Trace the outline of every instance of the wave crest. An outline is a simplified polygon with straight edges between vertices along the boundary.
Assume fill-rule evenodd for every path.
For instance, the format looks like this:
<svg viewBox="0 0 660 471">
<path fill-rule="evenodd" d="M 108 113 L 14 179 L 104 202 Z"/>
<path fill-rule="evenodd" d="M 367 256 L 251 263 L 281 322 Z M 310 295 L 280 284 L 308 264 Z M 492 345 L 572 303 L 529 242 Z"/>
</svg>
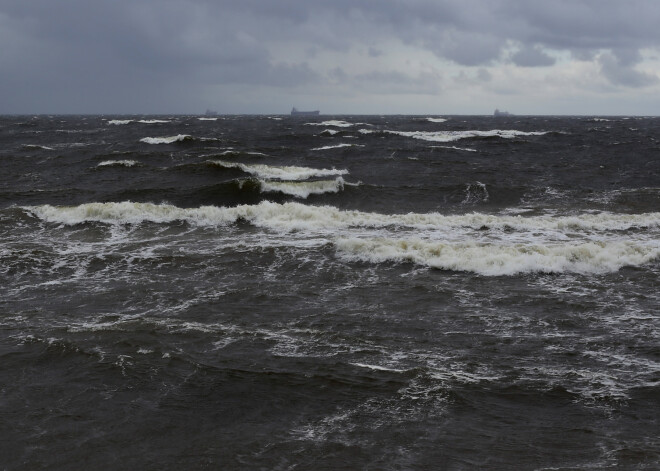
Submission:
<svg viewBox="0 0 660 471">
<path fill-rule="evenodd" d="M 326 169 L 316 169 L 307 167 L 287 166 L 272 166 L 261 164 L 248 164 L 218 160 L 213 160 L 208 163 L 226 168 L 236 168 L 261 178 L 285 180 L 294 181 L 305 180 L 310 178 L 343 175 L 347 174 L 348 170 Z"/>
<path fill-rule="evenodd" d="M 344 182 L 343 178 L 339 177 L 334 180 L 307 181 L 297 182 L 270 182 L 264 181 L 260 182 L 262 192 L 279 192 L 300 198 L 307 199 L 310 195 L 317 194 L 336 193 L 344 189 Z"/>
<path fill-rule="evenodd" d="M 134 160 L 106 160 L 108 161 L 103 161 L 98 164 L 97 163 L 97 167 L 112 166 L 119 166 L 132 167 L 140 164 L 138 162 Z"/>
<path fill-rule="evenodd" d="M 171 144 L 177 142 L 181 142 L 192 141 L 193 137 L 189 135 L 180 134 L 175 136 L 161 137 L 147 137 L 140 139 L 140 142 L 151 144 Z"/>
<path fill-rule="evenodd" d="M 625 266 L 639 266 L 660 257 L 660 247 L 651 247 L 629 242 L 591 242 L 573 245 L 558 245 L 524 244 L 508 245 L 486 244 L 474 242 L 453 244 L 415 239 L 366 239 L 349 238 L 336 240 L 337 248 L 346 259 L 376 263 L 389 262 L 408 262 L 440 269 L 472 272 L 487 276 L 515 275 L 521 273 L 543 272 L 548 273 L 603 273 L 614 272 Z"/>
<path fill-rule="evenodd" d="M 508 139 L 512 139 L 517 137 L 534 136 L 541 136 L 549 133 L 546 131 L 535 131 L 529 132 L 514 130 L 498 130 L 480 131 L 476 130 L 458 131 L 401 131 L 387 130 L 377 131 L 366 129 L 361 129 L 357 132 L 364 134 L 369 134 L 379 132 L 409 137 L 416 139 L 434 142 L 442 142 L 444 143 L 457 141 L 462 139 L 479 138 L 492 138 L 494 137 Z"/>
</svg>

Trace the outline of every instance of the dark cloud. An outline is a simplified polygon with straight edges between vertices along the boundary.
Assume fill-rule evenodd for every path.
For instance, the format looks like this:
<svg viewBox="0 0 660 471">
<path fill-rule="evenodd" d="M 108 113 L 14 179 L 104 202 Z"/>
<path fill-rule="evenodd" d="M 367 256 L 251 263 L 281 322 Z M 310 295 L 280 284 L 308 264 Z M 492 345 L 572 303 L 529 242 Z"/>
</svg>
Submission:
<svg viewBox="0 0 660 471">
<path fill-rule="evenodd" d="M 599 61 L 602 73 L 612 84 L 630 87 L 643 87 L 655 84 L 659 81 L 658 77 L 653 75 L 638 71 L 632 67 L 635 63 L 624 60 L 620 60 L 615 54 L 606 53 L 599 56 Z"/>
<path fill-rule="evenodd" d="M 512 56 L 512 62 L 519 66 L 526 67 L 550 66 L 555 64 L 555 59 L 546 54 L 538 45 L 533 47 L 525 47 Z"/>
<path fill-rule="evenodd" d="M 116 0 L 108 3 L 85 0 L 0 0 L 0 82 L 8 111 L 156 112 L 168 109 L 184 111 L 205 108 L 209 96 L 232 99 L 237 85 L 282 89 L 282 101 L 293 88 L 336 85 L 361 87 L 369 79 L 377 90 L 404 93 L 435 93 L 441 86 L 430 72 L 410 71 L 405 63 L 388 63 L 388 45 L 395 41 L 459 66 L 478 67 L 480 77 L 492 77 L 485 68 L 507 63 L 522 67 L 553 66 L 556 53 L 569 52 L 575 60 L 593 62 L 613 86 L 638 88 L 656 84 L 658 77 L 639 71 L 644 48 L 656 49 L 660 43 L 657 3 L 653 0 L 528 0 L 382 0 L 375 2 L 348 0 L 240 0 Z M 383 68 L 369 72 L 352 70 L 349 54 L 358 54 Z M 322 67 L 313 58 L 326 57 Z"/>
</svg>

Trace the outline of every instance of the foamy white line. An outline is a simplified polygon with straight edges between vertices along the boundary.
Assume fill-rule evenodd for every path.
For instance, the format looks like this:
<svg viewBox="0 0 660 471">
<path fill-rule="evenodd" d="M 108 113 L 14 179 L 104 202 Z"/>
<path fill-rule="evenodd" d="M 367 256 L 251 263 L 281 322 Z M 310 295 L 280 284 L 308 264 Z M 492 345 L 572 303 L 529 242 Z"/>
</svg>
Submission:
<svg viewBox="0 0 660 471">
<path fill-rule="evenodd" d="M 197 120 L 204 121 L 216 121 L 219 119 L 217 118 L 205 118 L 201 117 L 196 119 L 199 119 Z"/>
<path fill-rule="evenodd" d="M 341 143 L 341 144 L 316 148 L 313 148 L 309 150 L 315 151 L 326 150 L 345 147 L 365 147 L 362 145 L 344 143 Z"/>
<path fill-rule="evenodd" d="M 455 228 L 479 230 L 485 227 L 489 229 L 527 231 L 532 234 L 539 231 L 579 232 L 604 231 L 622 231 L 632 228 L 647 229 L 660 227 L 660 212 L 639 214 L 624 214 L 602 213 L 560 217 L 544 216 L 524 217 L 520 215 L 494 215 L 475 213 L 460 215 L 444 215 L 437 213 L 384 214 L 344 210 L 329 206 L 312 206 L 290 202 L 281 204 L 265 201 L 255 205 L 242 205 L 234 207 L 203 206 L 198 208 L 182 208 L 165 204 L 123 202 L 117 203 L 88 203 L 77 206 L 63 207 L 44 205 L 23 208 L 46 221 L 67 224 L 76 224 L 87 221 L 99 221 L 113 224 L 138 223 L 143 221 L 162 222 L 184 220 L 201 225 L 211 225 L 231 223 L 240 218 L 261 225 L 284 230 L 317 229 L 331 229 L 357 227 L 368 228 L 404 228 L 434 230 L 444 230 Z"/>
<path fill-rule="evenodd" d="M 344 184 L 343 178 L 339 177 L 334 180 L 328 180 L 305 182 L 272 182 L 260 181 L 261 192 L 279 192 L 300 198 L 306 199 L 313 194 L 317 194 L 336 193 L 343 190 Z"/>
<path fill-rule="evenodd" d="M 97 166 L 122 166 L 131 167 L 139 164 L 140 163 L 134 160 L 107 160 L 109 161 L 104 161 L 99 163 Z"/>
<path fill-rule="evenodd" d="M 467 148 L 462 148 L 454 146 L 429 146 L 432 148 L 438 148 L 455 150 L 473 152 L 479 152 L 475 149 Z"/>
<path fill-rule="evenodd" d="M 383 238 L 367 239 L 347 238 L 334 241 L 338 250 L 345 259 L 364 261 L 375 263 L 390 262 L 409 262 L 430 267 L 458 271 L 467 271 L 489 276 L 513 275 L 520 273 L 538 272 L 557 273 L 571 272 L 580 273 L 605 273 L 617 271 L 624 266 L 640 266 L 660 257 L 660 247 L 627 242 L 564 244 L 559 245 L 525 244 L 507 245 L 487 244 L 472 242 L 447 244 L 442 242 L 433 242 L 416 239 L 399 239 Z"/>
<path fill-rule="evenodd" d="M 219 154 L 220 155 L 232 155 L 241 154 L 250 155 L 263 156 L 267 156 L 267 154 L 259 152 L 253 151 L 241 151 L 229 148 L 231 149 L 227 150 L 226 150 Z"/>
<path fill-rule="evenodd" d="M 260 164 L 247 164 L 236 162 L 231 162 L 219 160 L 210 160 L 211 163 L 227 168 L 238 168 L 247 173 L 266 179 L 295 180 L 295 181 L 308 179 L 314 177 L 322 177 L 348 174 L 348 170 L 326 169 L 317 169 L 305 167 L 287 166 L 277 167 L 279 166 L 271 166 Z"/>
<path fill-rule="evenodd" d="M 426 120 L 433 123 L 442 123 L 447 121 L 447 119 L 443 118 L 437 118 L 427 117 Z"/>
<path fill-rule="evenodd" d="M 140 141 L 149 144 L 169 144 L 180 141 L 184 141 L 193 138 L 189 135 L 179 134 L 180 135 L 165 137 L 147 137 L 140 139 Z"/>
<path fill-rule="evenodd" d="M 336 120 L 328 120 L 330 121 L 325 121 L 317 123 L 305 123 L 305 125 L 320 126 L 325 126 L 346 127 L 350 127 L 355 125 L 355 124 L 344 121 Z"/>
<path fill-rule="evenodd" d="M 23 147 L 27 149 L 33 149 L 50 150 L 54 150 L 54 148 L 46 146 L 29 144 L 25 144 L 21 147 Z"/>
<path fill-rule="evenodd" d="M 107 122 L 110 125 L 125 125 L 130 123 L 134 120 L 111 120 Z"/>
<path fill-rule="evenodd" d="M 383 371 L 399 373 L 403 373 L 409 370 L 391 368 L 375 365 L 360 363 L 354 362 L 356 363 L 349 363 L 349 364 L 363 368 L 371 369 L 374 370 L 379 371 Z"/>
<path fill-rule="evenodd" d="M 153 119 L 155 120 L 140 120 L 136 121 L 139 123 L 148 124 L 162 124 L 169 123 L 172 121 L 164 120 L 157 120 Z"/>
<path fill-rule="evenodd" d="M 398 135 L 423 140 L 435 142 L 451 142 L 463 139 L 478 137 L 498 137 L 508 139 L 514 138 L 520 136 L 539 136 L 547 134 L 547 131 L 528 132 L 513 130 L 499 130 L 479 131 L 475 130 L 463 131 L 400 131 L 387 130 L 377 131 L 365 129 L 361 129 L 357 132 L 364 134 L 370 134 L 375 132 L 379 132 Z"/>
</svg>

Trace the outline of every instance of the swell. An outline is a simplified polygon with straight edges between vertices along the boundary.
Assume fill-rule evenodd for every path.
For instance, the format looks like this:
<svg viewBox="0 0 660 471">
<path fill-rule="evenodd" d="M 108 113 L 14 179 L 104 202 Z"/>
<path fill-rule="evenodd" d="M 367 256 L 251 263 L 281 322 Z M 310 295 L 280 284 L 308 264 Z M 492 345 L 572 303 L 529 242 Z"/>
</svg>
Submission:
<svg viewBox="0 0 660 471">
<path fill-rule="evenodd" d="M 414 229 L 467 228 L 475 230 L 492 229 L 534 232 L 539 231 L 624 231 L 632 229 L 656 230 L 660 225 L 660 212 L 639 214 L 589 213 L 570 216 L 518 216 L 471 213 L 456 215 L 445 215 L 437 212 L 425 213 L 387 214 L 345 210 L 330 206 L 315 206 L 292 202 L 281 204 L 263 202 L 257 205 L 245 205 L 233 208 L 209 206 L 194 208 L 182 208 L 168 204 L 136 203 L 126 201 L 117 203 L 90 203 L 67 207 L 47 205 L 24 208 L 45 220 L 65 224 L 74 224 L 86 221 L 99 221 L 111 223 L 139 222 L 143 220 L 167 222 L 178 220 L 187 220 L 202 225 L 211 225 L 233 221 L 239 218 L 250 220 L 259 225 L 294 230 L 301 228 L 339 228 L 362 227 L 370 228 L 403 227 Z M 246 181 L 231 181 L 229 186 L 245 187 Z"/>
<path fill-rule="evenodd" d="M 578 244 L 500 244 L 477 242 L 455 243 L 433 242 L 415 239 L 376 238 L 378 239 L 341 239 L 337 241 L 337 248 L 346 259 L 376 263 L 391 262 L 406 262 L 446 270 L 473 272 L 485 276 L 515 275 L 522 273 L 565 273 L 598 274 L 614 272 L 625 266 L 642 266 L 660 257 L 660 246 L 629 242 L 589 242 Z"/>
</svg>

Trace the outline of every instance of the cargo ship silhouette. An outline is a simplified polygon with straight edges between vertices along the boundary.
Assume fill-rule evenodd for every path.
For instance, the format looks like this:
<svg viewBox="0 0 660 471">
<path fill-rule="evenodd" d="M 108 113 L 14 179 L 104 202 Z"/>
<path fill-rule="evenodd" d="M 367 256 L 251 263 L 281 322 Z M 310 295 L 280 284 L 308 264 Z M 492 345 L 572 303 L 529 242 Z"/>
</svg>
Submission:
<svg viewBox="0 0 660 471">
<path fill-rule="evenodd" d="M 293 107 L 291 111 L 291 115 L 294 116 L 316 116 L 320 114 L 320 110 L 308 111 L 300 111 L 296 109 L 298 108 Z"/>
</svg>

